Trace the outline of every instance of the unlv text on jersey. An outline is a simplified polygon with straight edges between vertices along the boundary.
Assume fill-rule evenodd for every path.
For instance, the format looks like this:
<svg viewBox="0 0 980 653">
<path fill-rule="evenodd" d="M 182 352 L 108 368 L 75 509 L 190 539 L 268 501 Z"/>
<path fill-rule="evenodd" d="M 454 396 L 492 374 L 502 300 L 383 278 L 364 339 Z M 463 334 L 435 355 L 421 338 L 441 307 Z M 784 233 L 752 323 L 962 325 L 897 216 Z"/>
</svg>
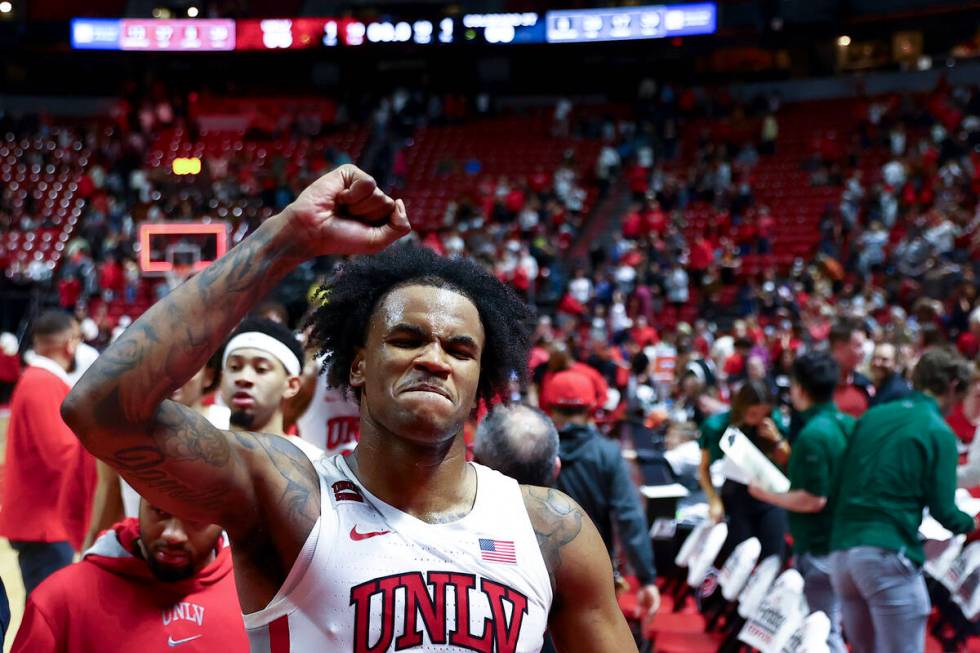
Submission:
<svg viewBox="0 0 980 653">
<path fill-rule="evenodd" d="M 528 598 L 514 589 L 486 578 L 480 578 L 477 589 L 477 575 L 455 572 L 430 571 L 425 579 L 420 572 L 411 572 L 375 579 L 353 587 L 351 591 L 351 604 L 355 609 L 354 653 L 381 653 L 389 650 L 393 640 L 397 651 L 423 645 L 423 629 L 431 644 L 447 644 L 482 653 L 514 653 L 519 639 L 522 623 L 527 612 Z M 470 600 L 489 601 L 491 617 L 486 619 L 478 633 L 471 632 L 470 617 Z M 447 618 L 447 598 L 451 587 L 455 598 L 455 630 L 450 630 Z M 405 606 L 402 633 L 395 633 L 395 611 L 398 604 Z M 504 600 L 511 604 L 510 620 L 505 610 Z M 376 642 L 370 642 L 371 634 L 381 632 Z M 372 609 L 372 600 L 375 596 L 374 606 L 380 605 L 380 612 Z"/>
</svg>

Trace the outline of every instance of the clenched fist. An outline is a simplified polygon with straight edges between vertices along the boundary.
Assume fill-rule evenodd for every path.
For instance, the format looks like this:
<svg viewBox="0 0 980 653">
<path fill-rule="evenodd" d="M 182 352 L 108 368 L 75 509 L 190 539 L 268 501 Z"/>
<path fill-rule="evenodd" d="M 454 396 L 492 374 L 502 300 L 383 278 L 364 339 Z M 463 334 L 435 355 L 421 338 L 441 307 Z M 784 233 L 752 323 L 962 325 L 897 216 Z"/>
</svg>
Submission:
<svg viewBox="0 0 980 653">
<path fill-rule="evenodd" d="M 371 176 L 353 165 L 344 165 L 321 177 L 309 186 L 284 211 L 288 226 L 296 235 L 296 243 L 306 256 L 365 254 L 377 253 L 412 230 L 402 200 L 394 200 L 382 191 Z"/>
</svg>

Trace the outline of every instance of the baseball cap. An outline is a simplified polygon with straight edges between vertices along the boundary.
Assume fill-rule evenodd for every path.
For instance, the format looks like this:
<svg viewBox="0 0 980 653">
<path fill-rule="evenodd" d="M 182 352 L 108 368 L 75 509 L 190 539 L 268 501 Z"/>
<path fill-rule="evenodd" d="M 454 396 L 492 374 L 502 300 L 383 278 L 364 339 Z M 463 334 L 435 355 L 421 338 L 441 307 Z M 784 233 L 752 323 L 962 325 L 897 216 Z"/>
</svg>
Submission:
<svg viewBox="0 0 980 653">
<path fill-rule="evenodd" d="M 596 406 L 597 402 L 595 387 L 591 379 L 582 373 L 571 370 L 566 370 L 555 374 L 548 382 L 542 390 L 541 403 L 544 408 L 549 409 L 553 407 L 583 407 L 592 408 Z"/>
</svg>

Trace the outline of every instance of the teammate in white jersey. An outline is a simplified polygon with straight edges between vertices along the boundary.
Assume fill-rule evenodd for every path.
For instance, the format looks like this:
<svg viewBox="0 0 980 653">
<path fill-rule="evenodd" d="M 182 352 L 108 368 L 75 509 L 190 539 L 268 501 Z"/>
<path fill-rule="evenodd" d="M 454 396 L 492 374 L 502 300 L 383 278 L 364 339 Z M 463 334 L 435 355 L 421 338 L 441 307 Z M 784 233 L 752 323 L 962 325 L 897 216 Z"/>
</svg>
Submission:
<svg viewBox="0 0 980 653">
<path fill-rule="evenodd" d="M 314 342 L 331 355 L 330 381 L 337 387 L 353 387 L 360 403 L 360 443 L 351 456 L 317 460 L 316 466 L 285 438 L 219 429 L 166 397 L 195 372 L 247 311 L 301 262 L 319 255 L 377 253 L 411 230 L 403 203 L 387 197 L 368 176 L 353 166 L 343 166 L 312 183 L 285 211 L 271 218 L 226 255 L 168 295 L 137 320 L 90 369 L 62 405 L 62 414 L 91 452 L 112 465 L 155 505 L 183 518 L 221 524 L 231 537 L 240 603 L 249 626 L 254 651 L 384 651 L 417 648 L 434 651 L 536 651 L 546 622 L 560 650 L 571 653 L 636 651 L 615 598 L 611 571 L 601 538 L 578 506 L 560 492 L 517 484 L 465 460 L 463 425 L 481 399 L 505 394 L 512 375 L 526 370 L 528 340 L 523 323 L 529 312 L 513 294 L 473 261 L 439 258 L 427 250 L 403 249 L 352 261 L 329 288 L 327 303 L 315 314 Z M 371 548 L 361 554 L 353 546 L 366 543 Z"/>
<path fill-rule="evenodd" d="M 300 437 L 304 440 L 320 448 L 329 456 L 339 453 L 349 453 L 357 446 L 359 432 L 359 405 L 347 392 L 331 386 L 319 373 L 323 366 L 323 358 L 317 358 L 306 367 L 313 368 L 309 373 L 313 376 L 308 380 L 304 378 L 304 384 L 308 382 L 312 385 L 308 405 L 296 421 Z M 308 372 L 304 370 L 304 377 Z"/>
</svg>

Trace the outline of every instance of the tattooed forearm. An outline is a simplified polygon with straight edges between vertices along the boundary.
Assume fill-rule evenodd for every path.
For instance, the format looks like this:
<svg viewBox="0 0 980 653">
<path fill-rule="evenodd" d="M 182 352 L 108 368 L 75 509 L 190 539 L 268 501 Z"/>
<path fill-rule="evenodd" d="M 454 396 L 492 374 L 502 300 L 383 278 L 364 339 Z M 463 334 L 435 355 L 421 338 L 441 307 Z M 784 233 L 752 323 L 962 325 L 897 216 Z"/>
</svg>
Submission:
<svg viewBox="0 0 980 653">
<path fill-rule="evenodd" d="M 577 504 L 564 494 L 554 489 L 531 486 L 522 486 L 524 501 L 554 589 L 556 576 L 562 562 L 561 555 L 562 547 L 572 542 L 580 534 L 582 527 L 583 513 Z"/>
</svg>

